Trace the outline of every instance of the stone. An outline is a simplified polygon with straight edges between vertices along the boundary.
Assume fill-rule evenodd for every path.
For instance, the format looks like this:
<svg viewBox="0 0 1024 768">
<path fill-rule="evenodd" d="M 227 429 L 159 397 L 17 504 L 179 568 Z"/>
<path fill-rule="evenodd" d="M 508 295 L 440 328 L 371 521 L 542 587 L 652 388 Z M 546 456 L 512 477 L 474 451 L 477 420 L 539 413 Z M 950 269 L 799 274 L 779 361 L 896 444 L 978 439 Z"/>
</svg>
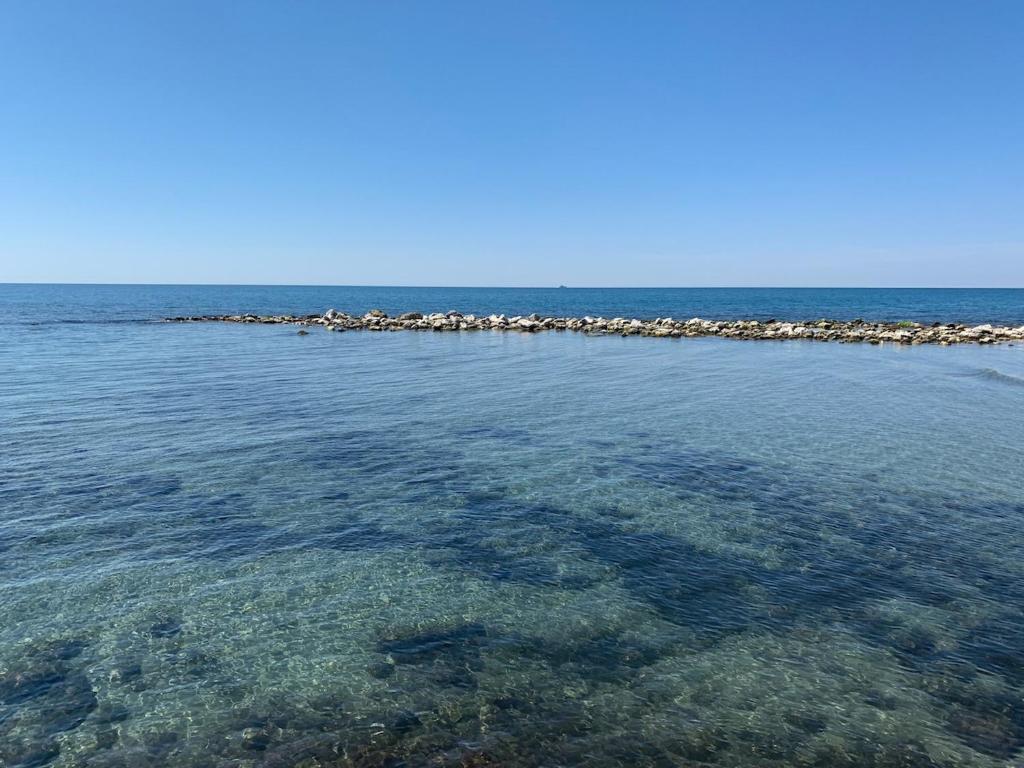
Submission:
<svg viewBox="0 0 1024 768">
<path fill-rule="evenodd" d="M 117 729 L 108 728 L 96 731 L 96 743 L 97 749 L 109 749 L 115 746 L 119 737 Z"/>
<path fill-rule="evenodd" d="M 320 325 L 332 331 L 356 330 L 379 331 L 413 330 L 462 331 L 485 329 L 537 332 L 545 330 L 568 330 L 591 335 L 619 334 L 678 338 L 683 337 L 716 336 L 733 339 L 756 340 L 812 339 L 822 341 L 883 343 L 888 342 L 910 345 L 933 344 L 944 346 L 963 343 L 996 344 L 1024 339 L 1024 326 L 1012 327 L 983 324 L 975 326 L 936 323 L 926 326 L 914 321 L 884 322 L 814 320 L 802 323 L 780 321 L 773 318 L 766 320 L 709 321 L 696 317 L 686 321 L 676 321 L 669 316 L 650 320 L 616 317 L 609 320 L 588 315 L 581 317 L 544 317 L 537 313 L 509 318 L 500 313 L 480 318 L 453 310 L 425 315 L 418 312 L 405 313 L 391 319 L 381 309 L 372 309 L 361 317 L 352 317 L 331 307 L 322 315 L 273 315 L 259 316 L 255 314 L 166 318 L 175 322 L 223 322 L 277 324 Z M 298 331 L 299 336 L 309 334 L 304 328 Z"/>
<path fill-rule="evenodd" d="M 270 735 L 267 730 L 263 728 L 250 727 L 243 730 L 241 734 L 241 744 L 244 749 L 256 751 L 261 751 L 266 750 L 270 743 Z"/>
<path fill-rule="evenodd" d="M 395 665 L 385 662 L 378 662 L 370 666 L 367 671 L 371 677 L 381 680 L 389 678 L 393 676 L 395 672 Z"/>
<path fill-rule="evenodd" d="M 182 629 L 181 622 L 174 618 L 165 618 L 156 622 L 150 627 L 149 634 L 155 638 L 165 638 L 172 637 L 180 633 Z"/>
</svg>

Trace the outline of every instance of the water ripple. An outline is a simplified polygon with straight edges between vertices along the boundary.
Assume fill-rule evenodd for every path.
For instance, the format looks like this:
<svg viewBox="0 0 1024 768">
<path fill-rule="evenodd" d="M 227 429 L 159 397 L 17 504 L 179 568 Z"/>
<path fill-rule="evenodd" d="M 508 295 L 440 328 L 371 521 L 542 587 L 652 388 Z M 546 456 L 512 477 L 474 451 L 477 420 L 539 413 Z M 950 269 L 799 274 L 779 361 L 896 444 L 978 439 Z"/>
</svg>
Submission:
<svg viewBox="0 0 1024 768">
<path fill-rule="evenodd" d="M 69 766 L 248 765 L 441 765 L 1004 766 L 1022 758 L 1024 680 L 1024 464 L 1019 453 L 1024 420 L 1016 386 L 992 386 L 1024 375 L 1016 356 L 977 348 L 887 350 L 824 345 L 735 345 L 711 339 L 671 346 L 639 339 L 428 334 L 294 334 L 276 327 L 77 325 L 5 333 L 0 352 L 0 625 L 0 764 Z"/>
</svg>

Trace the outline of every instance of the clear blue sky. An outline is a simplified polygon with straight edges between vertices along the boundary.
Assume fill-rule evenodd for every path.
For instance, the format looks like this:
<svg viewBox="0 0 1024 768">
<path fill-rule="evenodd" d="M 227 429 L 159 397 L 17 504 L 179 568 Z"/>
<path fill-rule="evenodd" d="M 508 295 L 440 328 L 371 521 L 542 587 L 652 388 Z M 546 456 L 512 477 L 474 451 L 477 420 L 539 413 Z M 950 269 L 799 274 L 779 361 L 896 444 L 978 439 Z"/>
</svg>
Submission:
<svg viewBox="0 0 1024 768">
<path fill-rule="evenodd" d="M 175 282 L 481 285 L 1024 285 L 1024 2 L 1017 0 L 658 2 L 488 2 L 213 2 L 8 0 L 0 5 L 0 281 Z"/>
</svg>

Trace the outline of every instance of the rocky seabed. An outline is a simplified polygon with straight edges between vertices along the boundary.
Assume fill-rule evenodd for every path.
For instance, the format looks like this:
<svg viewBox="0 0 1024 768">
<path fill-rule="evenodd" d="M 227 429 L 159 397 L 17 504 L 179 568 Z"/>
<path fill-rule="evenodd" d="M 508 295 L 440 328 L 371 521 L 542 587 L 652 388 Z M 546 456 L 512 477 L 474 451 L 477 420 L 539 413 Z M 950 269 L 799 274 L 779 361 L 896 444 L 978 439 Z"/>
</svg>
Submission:
<svg viewBox="0 0 1024 768">
<path fill-rule="evenodd" d="M 780 340 L 801 339 L 818 341 L 908 344 L 933 344 L 946 345 L 967 343 L 988 344 L 1024 341 L 1024 325 L 1017 327 L 934 323 L 930 325 L 910 322 L 885 322 L 816 320 L 800 323 L 795 322 L 744 320 L 726 321 L 720 320 L 659 318 L 652 320 L 592 317 L 550 317 L 533 314 L 521 316 L 463 314 L 457 311 L 428 314 L 408 312 L 393 317 L 380 310 L 372 310 L 361 316 L 330 309 L 322 315 L 217 315 L 167 318 L 174 322 L 225 322 L 259 324 L 290 324 L 304 327 L 319 326 L 334 332 L 355 330 L 376 331 L 467 331 L 490 330 L 532 333 L 546 331 L 569 331 L 595 335 L 609 335 L 681 338 L 712 336 L 752 340 Z"/>
</svg>

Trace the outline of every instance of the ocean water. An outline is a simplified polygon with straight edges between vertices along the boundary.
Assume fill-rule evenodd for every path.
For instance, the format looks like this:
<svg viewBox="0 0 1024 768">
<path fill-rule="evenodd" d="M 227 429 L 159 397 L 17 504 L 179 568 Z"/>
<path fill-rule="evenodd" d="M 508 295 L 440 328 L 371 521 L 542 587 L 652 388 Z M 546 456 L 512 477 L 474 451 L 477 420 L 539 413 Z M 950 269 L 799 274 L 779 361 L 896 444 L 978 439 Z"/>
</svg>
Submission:
<svg viewBox="0 0 1024 768">
<path fill-rule="evenodd" d="M 376 307 L 392 314 L 408 311 L 442 312 L 454 309 L 467 313 L 543 314 L 565 316 L 639 317 L 646 320 L 661 317 L 719 319 L 772 319 L 799 321 L 814 319 L 935 322 L 986 323 L 1015 326 L 1024 324 L 1024 289 L 653 288 L 612 289 L 576 288 L 439 288 L 405 287 L 36 285 L 0 284 L 0 324 L 51 322 L 127 322 L 181 315 L 256 313 L 320 314 L 331 307 L 357 314 Z"/>
<path fill-rule="evenodd" d="M 559 305 L 526 306 L 533 294 L 411 290 L 0 286 L 0 766 L 279 766 L 1011 766 L 1024 760 L 1024 346 L 938 348 L 511 333 L 296 333 L 295 327 L 149 323 L 163 314 L 363 307 L 446 309 L 494 310 L 637 315 L 706 314 L 840 315 L 839 305 L 866 318 L 961 311 L 963 319 L 1018 322 L 1020 292 L 979 293 L 840 298 L 731 298 L 702 312 L 680 293 L 600 293 L 591 308 L 575 290 Z"/>
</svg>

